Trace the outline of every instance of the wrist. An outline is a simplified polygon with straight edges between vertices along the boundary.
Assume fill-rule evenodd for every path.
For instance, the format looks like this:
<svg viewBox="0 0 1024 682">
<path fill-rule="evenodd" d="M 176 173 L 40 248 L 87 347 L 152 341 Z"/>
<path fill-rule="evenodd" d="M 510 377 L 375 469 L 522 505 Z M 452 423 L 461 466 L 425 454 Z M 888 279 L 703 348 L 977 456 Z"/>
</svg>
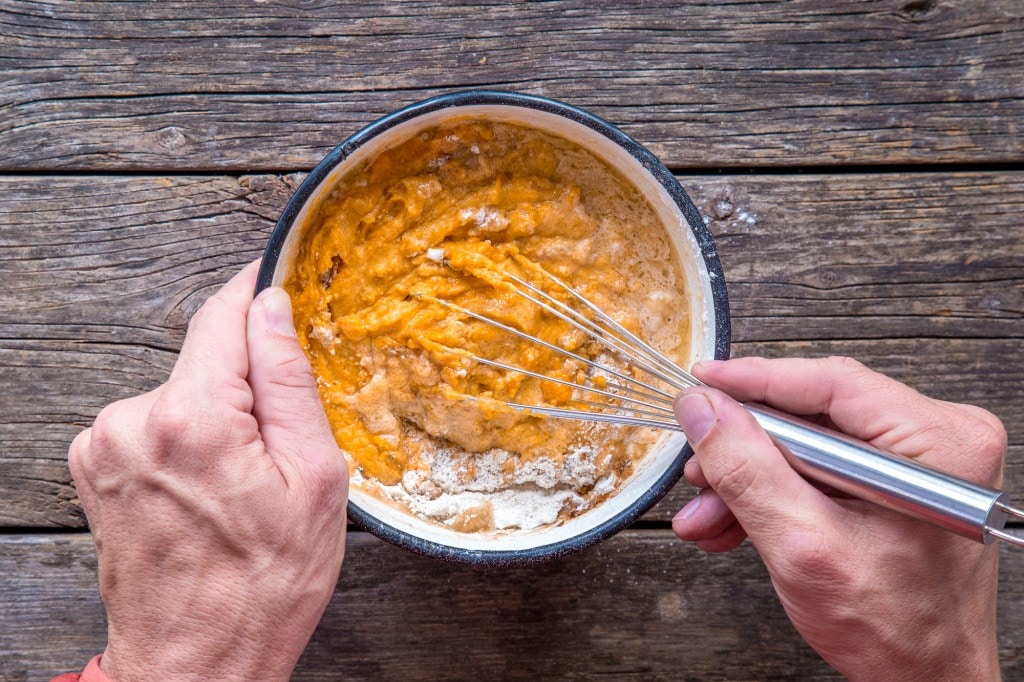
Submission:
<svg viewBox="0 0 1024 682">
<path fill-rule="evenodd" d="M 995 624 L 973 627 L 951 627 L 949 622 L 929 623 L 923 622 L 921 629 L 909 636 L 904 632 L 897 642 L 895 637 L 875 648 L 862 658 L 837 662 L 835 668 L 853 682 L 912 682 L 916 681 L 939 682 L 988 682 L 1001 679 Z"/>
<path fill-rule="evenodd" d="M 904 667 L 889 661 L 882 661 L 876 666 L 867 667 L 856 665 L 848 669 L 837 667 L 838 671 L 848 678 L 851 682 L 944 682 L 989 682 L 1001 680 L 1001 673 L 997 654 L 993 646 L 991 652 L 972 652 L 960 647 L 944 661 L 929 660 L 926 665 L 920 666 L 912 664 Z"/>
<path fill-rule="evenodd" d="M 149 682 L 155 679 L 174 680 L 184 682 L 216 680 L 224 682 L 240 682 L 257 679 L 272 682 L 289 680 L 295 661 L 277 651 L 277 656 L 265 649 L 260 652 L 248 642 L 239 639 L 227 640 L 220 634 L 214 638 L 204 639 L 197 637 L 190 643 L 159 642 L 148 646 L 140 646 L 112 638 L 98 665 L 111 682 Z"/>
</svg>

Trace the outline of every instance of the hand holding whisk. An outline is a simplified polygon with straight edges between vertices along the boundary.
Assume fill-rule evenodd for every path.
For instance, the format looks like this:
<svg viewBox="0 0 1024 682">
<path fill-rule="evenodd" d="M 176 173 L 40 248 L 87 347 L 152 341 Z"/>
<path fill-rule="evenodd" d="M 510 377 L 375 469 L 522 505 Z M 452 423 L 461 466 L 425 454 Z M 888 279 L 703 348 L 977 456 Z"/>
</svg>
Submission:
<svg viewBox="0 0 1024 682">
<path fill-rule="evenodd" d="M 703 384 L 698 379 L 633 333 L 577 291 L 534 264 L 530 271 L 547 281 L 558 296 L 495 265 L 487 270 L 492 282 L 578 330 L 629 369 L 582 354 L 530 334 L 514 326 L 446 300 L 424 295 L 423 299 L 574 360 L 589 369 L 587 381 L 550 376 L 458 348 L 444 347 L 444 351 L 499 370 L 517 373 L 570 388 L 574 394 L 592 397 L 573 401 L 578 408 L 504 401 L 506 407 L 548 417 L 619 424 L 681 431 L 673 412 L 675 392 Z M 744 405 L 775 442 L 791 466 L 802 475 L 848 494 L 903 513 L 986 544 L 998 539 L 1024 547 L 1024 539 L 1005 532 L 1008 517 L 1024 519 L 1024 511 L 1011 506 L 1007 492 L 979 485 L 932 468 L 911 459 L 885 452 L 863 441 L 761 405 Z"/>
</svg>

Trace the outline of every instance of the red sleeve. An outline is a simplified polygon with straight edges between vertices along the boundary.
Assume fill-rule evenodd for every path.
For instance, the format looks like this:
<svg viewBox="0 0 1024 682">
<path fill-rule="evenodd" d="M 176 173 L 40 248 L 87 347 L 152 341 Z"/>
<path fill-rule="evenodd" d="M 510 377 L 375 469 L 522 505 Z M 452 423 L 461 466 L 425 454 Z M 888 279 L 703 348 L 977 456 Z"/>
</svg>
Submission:
<svg viewBox="0 0 1024 682">
<path fill-rule="evenodd" d="M 97 655 L 91 660 L 82 673 L 66 673 L 53 678 L 50 682 L 113 682 L 101 669 L 99 664 L 102 655 Z"/>
</svg>

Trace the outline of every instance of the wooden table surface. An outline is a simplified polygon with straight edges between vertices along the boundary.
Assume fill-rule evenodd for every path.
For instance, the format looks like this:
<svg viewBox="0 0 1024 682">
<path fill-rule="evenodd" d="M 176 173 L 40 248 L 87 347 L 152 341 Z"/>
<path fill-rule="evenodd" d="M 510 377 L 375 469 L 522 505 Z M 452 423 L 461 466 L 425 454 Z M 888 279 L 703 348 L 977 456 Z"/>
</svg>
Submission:
<svg viewBox="0 0 1024 682">
<path fill-rule="evenodd" d="M 1024 7 L 1020 0 L 919 0 L 674 3 L 569 1 L 540 3 L 418 2 L 0 2 L 0 535 L 0 679 L 37 680 L 81 666 L 105 645 L 105 622 L 95 583 L 95 555 L 65 462 L 68 443 L 108 402 L 156 387 L 169 373 L 191 312 L 245 263 L 258 256 L 285 202 L 304 174 L 335 144 L 384 113 L 435 94 L 473 87 L 508 89 L 566 100 L 618 124 L 673 168 L 708 220 L 722 256 L 732 302 L 735 355 L 851 355 L 938 398 L 981 404 L 1005 420 L 1011 441 L 1006 485 L 1024 502 Z M 427 561 L 354 531 L 338 591 L 295 675 L 296 679 L 828 679 L 836 676 L 797 636 L 773 596 L 765 571 L 750 547 L 712 557 L 674 540 L 667 521 L 692 493 L 684 483 L 634 527 L 592 549 L 542 566 L 488 572 Z M 1024 553 L 1002 549 L 999 646 L 1007 679 L 1024 679 Z"/>
</svg>

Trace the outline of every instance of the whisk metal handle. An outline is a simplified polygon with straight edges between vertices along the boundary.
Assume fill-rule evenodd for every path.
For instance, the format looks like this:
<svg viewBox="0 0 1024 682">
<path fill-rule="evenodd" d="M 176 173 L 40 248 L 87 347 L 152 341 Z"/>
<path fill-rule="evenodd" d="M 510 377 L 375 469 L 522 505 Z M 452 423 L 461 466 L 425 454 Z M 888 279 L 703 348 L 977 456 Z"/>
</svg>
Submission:
<svg viewBox="0 0 1024 682">
<path fill-rule="evenodd" d="M 854 496 L 909 515 L 985 544 L 993 542 L 998 537 L 1006 540 L 1002 532 L 1010 509 L 1008 493 L 973 483 L 934 469 L 910 459 L 885 452 L 864 442 L 764 406 L 747 404 L 747 409 L 777 444 L 792 467 L 805 476 Z"/>
</svg>

